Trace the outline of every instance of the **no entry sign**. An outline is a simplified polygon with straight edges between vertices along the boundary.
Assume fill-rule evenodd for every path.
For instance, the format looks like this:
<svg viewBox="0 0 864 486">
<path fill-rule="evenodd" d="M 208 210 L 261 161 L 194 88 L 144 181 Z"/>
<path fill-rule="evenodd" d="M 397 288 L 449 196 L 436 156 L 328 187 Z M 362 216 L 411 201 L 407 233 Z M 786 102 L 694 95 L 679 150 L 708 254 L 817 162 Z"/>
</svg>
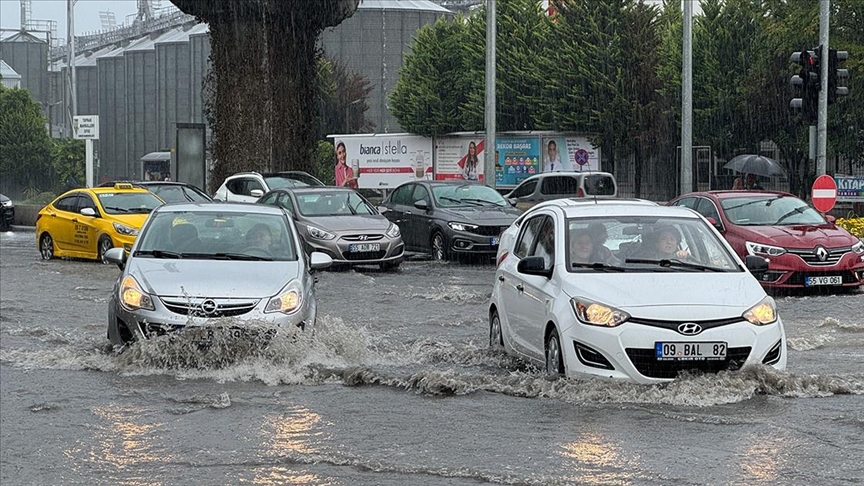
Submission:
<svg viewBox="0 0 864 486">
<path fill-rule="evenodd" d="M 825 213 L 831 210 L 835 205 L 837 198 L 837 188 L 834 178 L 828 175 L 821 175 L 813 182 L 811 197 L 813 205 L 820 212 Z"/>
</svg>

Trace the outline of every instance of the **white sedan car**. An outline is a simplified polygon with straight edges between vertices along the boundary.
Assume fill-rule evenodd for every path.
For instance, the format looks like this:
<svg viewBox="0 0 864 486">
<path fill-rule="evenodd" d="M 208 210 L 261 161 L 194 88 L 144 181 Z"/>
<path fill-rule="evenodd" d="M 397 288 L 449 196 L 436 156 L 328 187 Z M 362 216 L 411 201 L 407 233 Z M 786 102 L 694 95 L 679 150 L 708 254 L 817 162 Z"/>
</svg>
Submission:
<svg viewBox="0 0 864 486">
<path fill-rule="evenodd" d="M 647 384 L 672 380 L 682 372 L 715 372 L 757 363 L 785 370 L 787 355 L 785 332 L 773 299 L 766 294 L 753 274 L 767 270 L 767 263 L 760 257 L 747 257 L 746 266 L 705 218 L 686 208 L 656 206 L 651 203 L 606 201 L 602 204 L 564 203 L 537 205 L 509 228 L 502 239 L 489 313 L 490 345 L 544 366 L 549 376 L 595 376 Z"/>
</svg>

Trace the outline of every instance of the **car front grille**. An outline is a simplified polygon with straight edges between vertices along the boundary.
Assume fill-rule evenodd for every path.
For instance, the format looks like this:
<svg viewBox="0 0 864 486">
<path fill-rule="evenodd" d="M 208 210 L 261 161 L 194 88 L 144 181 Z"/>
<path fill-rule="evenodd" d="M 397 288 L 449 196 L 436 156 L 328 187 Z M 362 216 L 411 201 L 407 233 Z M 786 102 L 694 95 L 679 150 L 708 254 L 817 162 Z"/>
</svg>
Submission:
<svg viewBox="0 0 864 486">
<path fill-rule="evenodd" d="M 509 226 L 479 226 L 476 228 L 468 230 L 471 233 L 480 235 L 485 236 L 500 236 Z"/>
<path fill-rule="evenodd" d="M 342 253 L 344 259 L 349 261 L 370 260 L 376 260 L 381 259 L 386 255 L 386 250 L 379 250 L 381 251 L 358 252 L 350 252 L 346 251 Z"/>
<path fill-rule="evenodd" d="M 353 235 L 343 236 L 340 238 L 346 241 L 357 242 L 376 241 L 381 240 L 384 236 L 380 234 L 364 234 L 360 235 Z"/>
<path fill-rule="evenodd" d="M 841 248 L 825 249 L 827 253 L 824 261 L 822 260 L 817 253 L 817 249 L 787 249 L 787 252 L 799 256 L 806 264 L 813 266 L 829 266 L 836 265 L 845 254 L 851 252 L 851 247 L 843 247 Z"/>
<path fill-rule="evenodd" d="M 706 361 L 660 361 L 656 359 L 656 349 L 632 348 L 626 348 L 627 355 L 639 373 L 647 377 L 654 378 L 669 379 L 676 378 L 680 372 L 709 372 L 714 373 L 725 370 L 738 370 L 747 359 L 751 351 L 751 347 L 741 347 L 733 348 L 729 347 L 726 360 Z"/>
<path fill-rule="evenodd" d="M 252 310 L 258 304 L 259 300 L 241 299 L 201 299 L 161 298 L 162 302 L 168 310 L 175 313 L 188 316 L 212 318 L 221 317 L 229 317 L 242 315 Z"/>
</svg>

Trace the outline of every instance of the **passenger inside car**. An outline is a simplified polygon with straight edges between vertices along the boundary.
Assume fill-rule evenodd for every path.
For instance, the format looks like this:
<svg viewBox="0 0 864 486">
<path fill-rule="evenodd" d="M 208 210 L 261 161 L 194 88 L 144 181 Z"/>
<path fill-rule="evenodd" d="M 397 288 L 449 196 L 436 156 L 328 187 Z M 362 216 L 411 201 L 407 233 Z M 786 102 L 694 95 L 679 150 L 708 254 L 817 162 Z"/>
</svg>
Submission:
<svg viewBox="0 0 864 486">
<path fill-rule="evenodd" d="M 183 223 L 172 226 L 170 233 L 170 238 L 174 251 L 181 252 L 200 251 L 201 247 L 201 242 L 199 238 L 197 229 L 193 224 L 187 223 Z"/>
</svg>

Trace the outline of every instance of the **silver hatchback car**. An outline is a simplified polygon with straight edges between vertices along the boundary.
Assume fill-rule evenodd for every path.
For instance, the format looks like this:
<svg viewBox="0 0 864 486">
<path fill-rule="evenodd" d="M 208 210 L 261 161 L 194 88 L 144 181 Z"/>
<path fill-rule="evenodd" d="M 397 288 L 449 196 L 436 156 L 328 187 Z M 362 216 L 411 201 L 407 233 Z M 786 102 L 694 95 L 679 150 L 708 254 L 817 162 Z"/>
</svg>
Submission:
<svg viewBox="0 0 864 486">
<path fill-rule="evenodd" d="M 302 249 L 302 242 L 290 215 L 281 208 L 237 203 L 166 204 L 153 211 L 143 227 L 128 256 L 122 248 L 109 249 L 105 258 L 123 268 L 111 294 L 108 311 L 108 339 L 117 346 L 194 328 L 227 329 L 234 335 L 266 328 L 268 333 L 280 329 L 307 330 L 313 327 L 316 319 L 317 303 L 311 271 L 329 266 L 333 262 L 328 256 L 317 252 L 307 256 Z"/>
</svg>

